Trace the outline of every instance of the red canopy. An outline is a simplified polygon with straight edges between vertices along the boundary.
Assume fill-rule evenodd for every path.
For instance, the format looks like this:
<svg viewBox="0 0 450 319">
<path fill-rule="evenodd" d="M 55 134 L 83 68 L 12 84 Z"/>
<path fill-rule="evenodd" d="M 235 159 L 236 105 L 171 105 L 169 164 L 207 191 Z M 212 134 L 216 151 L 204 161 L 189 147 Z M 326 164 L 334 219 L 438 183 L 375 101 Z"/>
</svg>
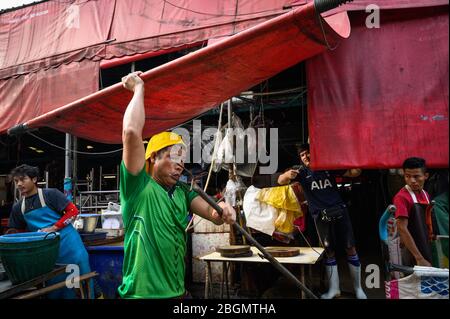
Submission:
<svg viewBox="0 0 450 319">
<path fill-rule="evenodd" d="M 170 128 L 189 120 L 219 104 L 223 101 L 299 62 L 327 50 L 326 43 L 333 47 L 341 39 L 349 36 L 350 26 L 346 12 L 344 12 L 319 20 L 313 4 L 309 3 L 294 10 L 253 27 L 219 42 L 142 74 L 146 87 L 145 102 L 147 119 L 144 131 L 144 137 L 148 137 L 156 133 Z M 48 126 L 83 138 L 106 143 L 121 143 L 122 120 L 125 109 L 131 98 L 131 93 L 125 90 L 119 83 L 43 115 L 26 122 L 25 126 L 29 128 Z"/>
<path fill-rule="evenodd" d="M 386 168 L 401 167 L 402 163 L 407 157 L 416 156 L 426 158 L 429 167 L 449 167 L 449 60 L 449 29 L 448 6 L 441 7 L 386 11 L 381 13 L 381 29 L 367 29 L 365 25 L 366 14 L 360 13 L 351 13 L 352 36 L 334 51 L 330 51 L 307 61 L 308 85 L 308 123 L 311 139 L 311 164 L 314 168 L 323 169 L 361 167 L 366 168 Z"/>
<path fill-rule="evenodd" d="M 49 1 L 0 14 L 0 134 L 17 124 L 27 121 L 99 90 L 99 74 L 98 61 L 103 68 L 136 59 L 160 54 L 233 35 L 292 9 L 292 0 L 267 0 L 235 1 L 211 0 L 172 0 L 168 1 L 150 0 L 143 1 L 127 0 L 98 0 L 94 1 L 75 0 L 71 1 Z M 297 1 L 296 6 L 305 4 L 307 0 Z"/>
</svg>

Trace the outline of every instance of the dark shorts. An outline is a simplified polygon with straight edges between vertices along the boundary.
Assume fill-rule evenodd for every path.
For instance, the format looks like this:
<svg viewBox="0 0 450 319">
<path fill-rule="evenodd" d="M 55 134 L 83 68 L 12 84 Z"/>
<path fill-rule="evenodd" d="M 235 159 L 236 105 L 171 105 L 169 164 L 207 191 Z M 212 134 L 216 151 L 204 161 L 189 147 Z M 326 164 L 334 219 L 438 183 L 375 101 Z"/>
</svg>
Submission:
<svg viewBox="0 0 450 319">
<path fill-rule="evenodd" d="M 321 219 L 321 213 L 313 215 L 317 233 L 319 237 L 319 242 L 324 246 L 327 251 L 335 252 L 338 247 L 342 247 L 345 249 L 355 246 L 355 242 L 351 223 L 348 211 L 345 207 L 342 211 L 342 217 L 336 220 L 331 222 L 327 222 Z"/>
</svg>

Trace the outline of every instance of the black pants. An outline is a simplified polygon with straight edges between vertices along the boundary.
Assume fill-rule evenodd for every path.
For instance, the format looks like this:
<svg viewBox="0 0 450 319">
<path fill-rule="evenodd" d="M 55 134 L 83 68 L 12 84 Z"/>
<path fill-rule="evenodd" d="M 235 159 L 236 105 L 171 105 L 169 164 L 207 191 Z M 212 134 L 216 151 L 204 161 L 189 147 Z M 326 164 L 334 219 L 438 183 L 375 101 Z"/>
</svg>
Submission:
<svg viewBox="0 0 450 319">
<path fill-rule="evenodd" d="M 313 217 L 319 239 L 319 240 L 326 250 L 327 254 L 335 252 L 338 246 L 338 243 L 340 243 L 347 249 L 355 246 L 355 242 L 354 238 L 353 231 L 348 211 L 345 207 L 342 211 L 342 217 L 334 221 L 324 221 L 320 213 L 316 214 L 313 214 Z"/>
</svg>

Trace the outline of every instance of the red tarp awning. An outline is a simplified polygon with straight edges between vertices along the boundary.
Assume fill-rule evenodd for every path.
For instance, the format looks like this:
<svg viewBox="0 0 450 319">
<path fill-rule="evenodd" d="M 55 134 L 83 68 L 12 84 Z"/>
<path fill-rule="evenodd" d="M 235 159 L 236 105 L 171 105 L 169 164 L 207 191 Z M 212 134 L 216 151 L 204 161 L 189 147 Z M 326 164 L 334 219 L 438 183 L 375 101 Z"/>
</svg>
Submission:
<svg viewBox="0 0 450 319">
<path fill-rule="evenodd" d="M 142 74 L 146 89 L 145 102 L 147 119 L 144 131 L 144 137 L 148 137 L 156 133 L 178 125 L 218 105 L 223 101 L 300 62 L 326 50 L 325 42 L 334 47 L 340 39 L 349 37 L 350 27 L 346 11 L 327 18 L 327 22 L 318 18 L 314 5 L 310 3 L 207 47 Z M 125 90 L 119 83 L 53 111 L 26 122 L 28 128 L 47 126 L 91 140 L 107 143 L 121 143 L 122 120 L 125 109 L 131 98 L 131 93 Z"/>
<path fill-rule="evenodd" d="M 126 0 L 99 0 L 93 1 L 75 0 L 73 1 L 50 1 L 0 14 L 0 86 L 2 99 L 0 105 L 0 135 L 16 124 L 26 121 L 97 91 L 99 86 L 92 82 L 99 78 L 99 69 L 90 67 L 100 61 L 103 67 L 126 62 L 132 57 L 145 57 L 152 53 L 161 54 L 192 45 L 235 34 L 290 10 L 282 7 L 292 1 L 287 0 L 230 1 L 216 0 L 174 0 L 170 1 L 148 0 L 144 1 Z M 46 83 L 45 91 L 33 84 L 32 78 L 52 77 Z M 77 69 L 77 78 L 65 72 L 69 69 Z M 66 88 L 61 91 L 59 83 L 64 83 Z M 51 92 L 59 92 L 58 97 Z M 81 71 L 90 69 L 85 74 Z M 306 0 L 299 4 L 305 4 Z"/>
<path fill-rule="evenodd" d="M 0 135 L 16 124 L 26 121 L 97 91 L 99 74 L 98 62 L 114 63 L 127 61 L 127 57 L 142 54 L 146 56 L 153 52 L 161 54 L 198 43 L 203 43 L 210 38 L 226 36 L 236 33 L 288 11 L 282 7 L 291 0 L 228 1 L 216 0 L 174 0 L 170 1 L 100 0 L 93 1 L 75 0 L 73 1 L 49 1 L 0 14 L 0 95 L 2 99 L 0 105 Z M 119 57 L 125 57 L 123 61 L 112 60 Z"/>
<path fill-rule="evenodd" d="M 439 7 L 403 10 L 383 11 L 381 15 L 381 29 L 366 29 L 365 24 L 365 13 L 351 13 L 352 36 L 334 51 L 330 51 L 307 61 L 309 118 L 308 123 L 311 139 L 311 159 L 313 167 L 319 169 L 348 168 L 354 167 L 371 168 L 386 168 L 401 167 L 403 160 L 412 156 L 418 156 L 426 159 L 430 167 L 449 167 L 449 60 L 449 31 L 448 6 Z"/>
<path fill-rule="evenodd" d="M 99 61 L 103 67 L 128 61 L 131 57 L 146 56 L 152 52 L 161 53 L 188 46 L 233 35 L 313 0 L 262 0 L 240 1 L 206 0 L 172 0 L 168 1 L 148 0 L 144 1 L 126 0 L 99 0 L 93 1 L 75 0 L 73 1 L 50 1 L 0 14 L 0 95 L 2 99 L 0 105 L 0 134 L 16 124 L 29 120 L 46 112 L 55 109 L 98 90 L 99 69 L 94 67 Z M 374 2 L 382 9 L 433 6 L 441 4 L 448 4 L 448 0 L 355 0 L 351 3 L 340 7 L 339 10 L 364 10 L 367 4 Z M 39 78 L 39 85 L 33 88 L 34 78 Z M 67 71 L 76 70 L 77 78 Z M 60 90 L 60 83 L 65 83 L 65 89 Z M 333 10 L 325 13 L 331 16 Z M 42 89 L 42 82 L 47 89 Z M 52 92 L 58 92 L 58 97 Z"/>
<path fill-rule="evenodd" d="M 85 59 L 96 60 L 101 55 L 110 30 L 114 12 L 114 1 L 81 1 L 75 1 L 71 4 L 65 1 L 49 1 L 6 13 L 0 14 L 0 80 L 51 68 L 55 68 L 62 64 L 67 64 L 75 61 L 79 62 Z"/>
<path fill-rule="evenodd" d="M 56 67 L 63 63 L 79 62 L 84 59 L 95 60 L 109 59 L 153 51 L 160 51 L 214 38 L 232 35 L 290 10 L 282 8 L 287 4 L 291 4 L 292 0 L 225 1 L 221 0 L 174 0 L 168 1 L 148 0 L 144 1 L 128 0 L 98 0 L 94 1 L 75 0 L 71 1 L 50 1 L 0 14 L 0 79 L 36 71 L 46 68 Z M 301 0 L 300 5 L 307 2 Z"/>
<path fill-rule="evenodd" d="M 99 77 L 99 63 L 87 60 L 81 63 L 75 62 L 55 68 L 29 73 L 16 78 L 12 78 L 0 81 L 0 132 L 6 132 L 7 129 L 16 123 L 20 123 L 39 116 L 53 110 L 55 105 L 64 105 L 98 90 Z"/>
</svg>

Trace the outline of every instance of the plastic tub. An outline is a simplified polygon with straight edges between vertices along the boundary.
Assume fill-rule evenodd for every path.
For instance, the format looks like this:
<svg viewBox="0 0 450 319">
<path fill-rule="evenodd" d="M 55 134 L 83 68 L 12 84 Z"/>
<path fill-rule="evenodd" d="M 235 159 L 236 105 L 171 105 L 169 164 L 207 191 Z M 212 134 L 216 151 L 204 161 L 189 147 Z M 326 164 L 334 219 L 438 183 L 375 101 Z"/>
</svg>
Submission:
<svg viewBox="0 0 450 319">
<path fill-rule="evenodd" d="M 86 248 L 89 254 L 89 258 L 91 269 L 92 271 L 96 271 L 99 275 L 96 279 L 103 292 L 104 298 L 112 299 L 116 299 L 118 296 L 117 288 L 122 284 L 122 270 L 124 253 L 123 246 L 88 246 Z"/>
<path fill-rule="evenodd" d="M 0 243 L 15 243 L 28 242 L 42 240 L 46 237 L 48 233 L 44 232 L 26 232 L 22 233 L 17 233 L 0 236 Z"/>
<path fill-rule="evenodd" d="M 19 284 L 49 272 L 53 269 L 59 254 L 60 237 L 58 233 L 23 233 L 0 236 L 0 256 L 7 275 L 13 285 Z"/>
</svg>

